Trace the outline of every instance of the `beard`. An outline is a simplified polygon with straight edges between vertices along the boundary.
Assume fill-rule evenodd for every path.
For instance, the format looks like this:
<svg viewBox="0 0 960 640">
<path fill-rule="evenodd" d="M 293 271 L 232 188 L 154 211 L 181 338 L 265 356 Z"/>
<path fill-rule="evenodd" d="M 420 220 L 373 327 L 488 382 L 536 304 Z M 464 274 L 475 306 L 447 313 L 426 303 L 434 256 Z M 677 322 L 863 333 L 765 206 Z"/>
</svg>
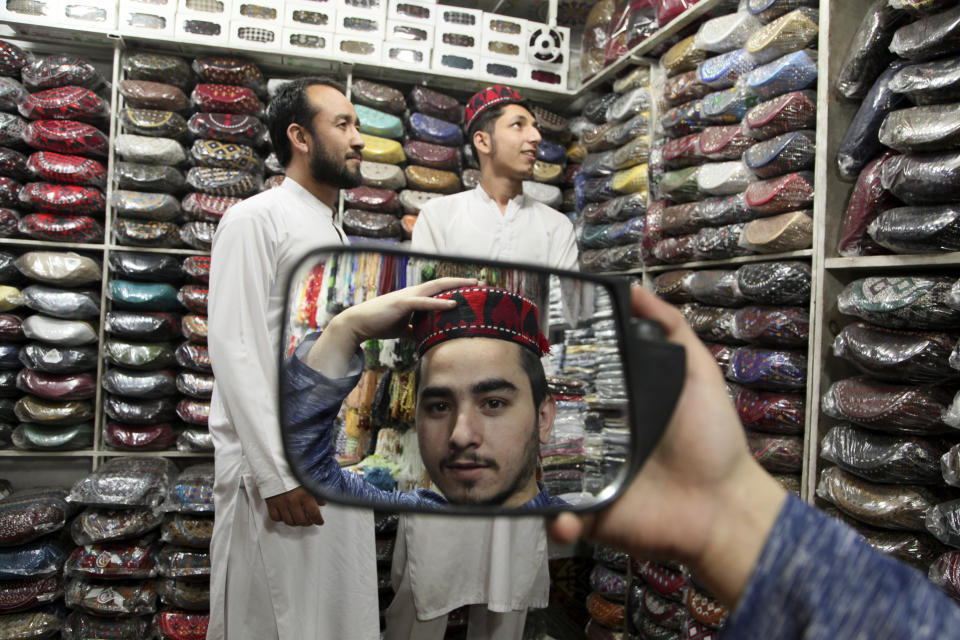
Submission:
<svg viewBox="0 0 960 640">
<path fill-rule="evenodd" d="M 338 159 L 334 157 L 320 144 L 316 144 L 313 148 L 309 158 L 308 164 L 312 177 L 318 182 L 328 184 L 335 187 L 349 189 L 360 185 L 362 181 L 359 167 L 354 171 L 350 170 L 345 157 Z M 313 134 L 314 141 L 318 140 L 318 136 Z"/>
</svg>

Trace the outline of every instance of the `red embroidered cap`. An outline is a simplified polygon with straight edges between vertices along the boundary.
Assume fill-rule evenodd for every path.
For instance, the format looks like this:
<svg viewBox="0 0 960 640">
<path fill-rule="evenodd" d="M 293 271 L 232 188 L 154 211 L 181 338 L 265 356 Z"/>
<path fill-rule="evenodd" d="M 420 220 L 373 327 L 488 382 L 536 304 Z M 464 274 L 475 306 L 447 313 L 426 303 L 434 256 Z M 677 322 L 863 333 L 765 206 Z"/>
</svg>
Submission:
<svg viewBox="0 0 960 640">
<path fill-rule="evenodd" d="M 503 289 L 484 286 L 473 286 L 447 290 L 433 297 L 441 299 L 452 299 L 457 301 L 457 306 L 449 310 L 413 313 L 413 329 L 418 355 L 422 356 L 428 349 L 440 343 L 451 339 L 473 337 L 486 337 L 507 340 L 532 350 L 540 357 L 549 352 L 549 342 L 540 329 L 538 306 L 530 299 Z"/>
<path fill-rule="evenodd" d="M 491 107 L 504 103 L 521 103 L 525 102 L 522 96 L 515 90 L 505 85 L 499 85 L 490 86 L 478 92 L 471 97 L 465 108 L 465 130 L 469 132 L 471 125 L 480 114 Z"/>
</svg>

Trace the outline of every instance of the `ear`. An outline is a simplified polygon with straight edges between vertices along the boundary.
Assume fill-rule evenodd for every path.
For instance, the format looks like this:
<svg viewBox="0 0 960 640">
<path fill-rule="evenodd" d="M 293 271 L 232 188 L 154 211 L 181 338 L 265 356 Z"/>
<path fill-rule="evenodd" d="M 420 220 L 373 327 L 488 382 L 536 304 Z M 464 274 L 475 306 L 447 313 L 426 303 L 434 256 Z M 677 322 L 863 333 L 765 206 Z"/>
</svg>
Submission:
<svg viewBox="0 0 960 640">
<path fill-rule="evenodd" d="M 303 127 L 296 123 L 292 123 L 286 128 L 286 133 L 292 149 L 296 150 L 303 154 L 309 154 L 309 147 L 306 140 L 307 136 Z"/>
<path fill-rule="evenodd" d="M 556 402 L 553 393 L 548 393 L 541 404 L 538 412 L 540 421 L 539 424 L 539 437 L 541 444 L 545 444 L 549 443 L 551 432 L 554 425 L 556 414 Z"/>
<path fill-rule="evenodd" d="M 476 131 L 473 136 L 473 142 L 479 155 L 489 155 L 491 152 L 491 143 L 490 134 L 481 129 Z"/>
</svg>

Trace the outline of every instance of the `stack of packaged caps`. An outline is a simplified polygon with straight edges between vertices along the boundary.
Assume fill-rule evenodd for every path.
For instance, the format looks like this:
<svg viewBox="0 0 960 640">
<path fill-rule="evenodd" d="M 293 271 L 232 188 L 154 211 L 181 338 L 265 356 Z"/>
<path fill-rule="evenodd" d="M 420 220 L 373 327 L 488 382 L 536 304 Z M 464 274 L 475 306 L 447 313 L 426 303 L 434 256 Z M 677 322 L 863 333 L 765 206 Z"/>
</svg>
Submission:
<svg viewBox="0 0 960 640">
<path fill-rule="evenodd" d="M 863 99 L 838 150 L 837 162 L 841 178 L 857 182 L 848 201 L 837 252 L 845 256 L 897 253 L 924 253 L 960 250 L 960 41 L 960 7 L 943 8 L 956 3 L 892 0 L 888 2 L 872 2 L 853 40 L 836 84 L 839 93 L 850 100 Z"/>
<path fill-rule="evenodd" d="M 107 87 L 104 78 L 90 62 L 66 55 L 51 55 L 34 59 L 10 43 L 0 41 L 0 118 L 0 232 L 3 237 L 19 234 L 35 240 L 84 243 L 100 243 L 103 239 L 102 221 L 106 206 L 103 190 L 106 184 L 106 170 L 101 160 L 107 156 L 110 108 L 109 99 L 98 94 Z M 15 115 L 18 111 L 28 122 Z"/>
<path fill-rule="evenodd" d="M 680 306 L 681 312 L 718 362 L 728 382 L 728 390 L 747 434 L 748 444 L 755 459 L 787 489 L 799 496 L 803 449 L 811 271 L 808 264 L 799 262 L 772 262 L 745 265 L 735 270 L 680 270 L 663 273 L 655 279 L 656 294 Z"/>
<path fill-rule="evenodd" d="M 626 608 L 629 580 L 627 573 L 629 564 L 629 556 L 625 553 L 604 545 L 597 545 L 594 549 L 593 556 L 595 563 L 589 575 L 589 583 L 591 591 L 587 598 L 586 605 L 590 618 L 586 625 L 585 632 L 587 638 L 615 638 L 622 637 L 625 630 Z"/>
<path fill-rule="evenodd" d="M 727 258 L 753 253 L 777 253 L 809 248 L 812 241 L 813 174 L 815 142 L 816 94 L 810 90 L 817 78 L 817 52 L 804 47 L 816 46 L 818 31 L 817 1 L 748 0 L 738 12 L 706 21 L 695 34 L 674 45 L 660 60 L 667 77 L 663 91 L 666 111 L 659 122 L 669 140 L 651 152 L 651 179 L 659 202 L 648 217 L 647 246 L 656 259 L 668 263 Z"/>
<path fill-rule="evenodd" d="M 524 194 L 553 208 L 566 212 L 575 211 L 575 193 L 568 193 L 566 200 L 559 186 L 569 178 L 565 172 L 567 161 L 567 149 L 564 145 L 571 141 L 572 136 L 570 132 L 568 120 L 562 116 L 537 105 L 531 105 L 531 110 L 538 123 L 542 137 L 537 150 L 537 160 L 534 166 L 533 179 L 524 181 L 523 186 Z"/>
<path fill-rule="evenodd" d="M 649 110 L 651 105 L 649 88 L 649 67 L 639 65 L 614 83 L 613 91 L 588 102 L 579 117 L 571 122 L 570 128 L 579 138 L 579 146 L 587 153 L 574 179 L 582 269 L 589 271 L 623 270 L 640 267 L 650 259 L 642 244 L 648 196 L 647 180 L 649 147 Z"/>
<path fill-rule="evenodd" d="M 63 566 L 73 547 L 65 532 L 77 509 L 66 501 L 67 490 L 58 488 L 32 488 L 12 492 L 10 482 L 0 479 L 0 638 L 39 638 L 58 637 L 66 613 L 62 604 L 64 589 Z"/>
<path fill-rule="evenodd" d="M 461 190 L 461 161 L 459 148 L 462 143 L 462 134 L 459 125 L 462 109 L 457 99 L 420 86 L 414 87 L 408 95 L 413 112 L 408 112 L 408 101 L 398 89 L 358 78 L 352 83 L 351 94 L 360 122 L 365 144 L 361 169 L 363 185 L 345 192 L 344 228 L 349 234 L 375 238 L 410 239 L 421 205 L 433 198 Z"/>
<path fill-rule="evenodd" d="M 1 420 L 19 423 L 10 436 L 15 447 L 21 449 L 87 449 L 93 445 L 94 398 L 96 394 L 96 376 L 101 267 L 97 259 L 71 252 L 32 251 L 15 258 L 6 252 L 0 258 L 5 282 L 19 281 L 27 285 L 20 289 L 10 286 L 3 286 L 2 309 L 16 314 L 4 313 L 0 319 L 4 336 L 2 382 L 3 396 Z M 26 394 L 13 401 L 20 392 Z"/>
<path fill-rule="evenodd" d="M 166 606 L 154 617 L 154 627 L 159 638 L 166 640 L 188 640 L 205 637 L 209 619 L 210 594 L 209 585 L 211 563 L 209 549 L 214 523 L 213 483 L 214 471 L 212 462 L 186 467 L 171 485 L 162 508 L 165 513 L 161 533 L 162 544 L 157 555 L 157 592 L 161 602 Z"/>
<path fill-rule="evenodd" d="M 708 640 L 720 637 L 729 612 L 711 593 L 694 582 L 693 577 L 685 566 L 676 562 L 657 563 L 631 557 L 630 564 L 632 578 L 627 599 L 627 625 L 629 633 L 635 637 L 672 639 L 683 638 Z"/>
<path fill-rule="evenodd" d="M 69 556 L 64 566 L 66 606 L 72 610 L 64 626 L 64 638 L 75 639 L 117 637 L 151 637 L 151 615 L 157 611 L 157 591 L 153 580 L 158 574 L 159 551 L 157 530 L 162 522 L 161 506 L 176 474 L 176 468 L 171 461 L 158 457 L 123 457 L 108 460 L 95 471 L 76 483 L 67 498 L 70 502 L 85 506 L 84 511 L 74 520 L 70 533 L 78 545 Z"/>
<path fill-rule="evenodd" d="M 109 336 L 105 344 L 105 356 L 109 367 L 103 375 L 104 411 L 108 417 L 103 436 L 104 444 L 123 450 L 163 450 L 176 445 L 182 451 L 210 451 L 212 447 L 206 427 L 213 381 L 206 343 L 207 328 L 206 307 L 209 258 L 201 256 L 178 257 L 164 254 L 115 251 L 110 254 L 111 277 L 107 293 L 112 308 L 106 315 L 105 330 Z M 182 336 L 188 339 L 175 348 L 173 342 Z M 185 275 L 191 281 L 179 288 L 175 285 L 183 280 Z M 185 428 L 175 423 L 178 418 L 187 424 Z"/>
<path fill-rule="evenodd" d="M 960 574 L 957 570 L 958 551 L 951 551 L 937 559 L 943 548 L 927 532 L 946 545 L 960 547 L 960 503 L 956 491 L 943 485 L 960 486 L 960 453 L 956 429 L 960 428 L 960 403 L 950 401 L 960 382 L 960 355 L 953 332 L 960 317 L 960 288 L 953 277 L 892 275 L 853 280 L 836 299 L 839 312 L 858 320 L 844 326 L 833 343 L 833 355 L 844 360 L 852 375 L 833 382 L 820 400 L 824 414 L 839 421 L 826 432 L 821 441 L 820 458 L 835 465 L 822 469 L 816 494 L 836 506 L 875 547 L 930 572 L 930 577 L 956 596 L 960 596 Z"/>
<path fill-rule="evenodd" d="M 586 386 L 583 381 L 571 377 L 550 375 L 547 379 L 549 392 L 553 394 L 556 400 L 556 414 L 549 442 L 540 446 L 540 453 L 543 470 L 541 480 L 548 492 L 552 495 L 578 494 L 584 490 L 584 471 L 578 468 L 576 456 L 583 456 L 585 431 L 584 416 L 587 406 L 584 400 Z"/>
<path fill-rule="evenodd" d="M 394 594 L 390 580 L 393 555 L 396 542 L 399 514 L 395 513 L 376 513 L 374 518 L 375 532 L 376 557 L 378 569 L 378 587 L 382 584 L 382 588 L 378 588 L 379 603 L 379 615 L 382 629 L 385 625 L 385 611 L 392 601 Z"/>
</svg>

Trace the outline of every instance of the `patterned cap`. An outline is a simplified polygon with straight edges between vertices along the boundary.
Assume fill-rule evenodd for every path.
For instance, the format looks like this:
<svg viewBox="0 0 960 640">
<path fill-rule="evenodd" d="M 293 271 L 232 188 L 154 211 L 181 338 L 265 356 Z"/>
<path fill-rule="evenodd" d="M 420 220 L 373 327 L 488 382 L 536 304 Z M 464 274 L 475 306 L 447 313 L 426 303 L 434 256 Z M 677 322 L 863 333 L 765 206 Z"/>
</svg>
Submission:
<svg viewBox="0 0 960 640">
<path fill-rule="evenodd" d="M 525 101 L 520 94 L 513 89 L 505 85 L 499 85 L 490 86 L 478 92 L 471 97 L 466 106 L 465 111 L 465 130 L 469 132 L 471 126 L 477 117 L 486 110 L 498 104 L 507 103 L 521 103 Z"/>
<path fill-rule="evenodd" d="M 540 329 L 538 306 L 530 299 L 503 289 L 484 286 L 473 286 L 447 290 L 433 297 L 440 299 L 451 299 L 457 301 L 457 306 L 448 310 L 424 312 L 416 312 L 413 317 L 413 331 L 418 353 L 421 357 L 430 348 L 444 341 L 457 338 L 484 337 L 501 339 L 516 343 L 533 351 L 540 357 L 549 352 L 549 342 Z"/>
</svg>

